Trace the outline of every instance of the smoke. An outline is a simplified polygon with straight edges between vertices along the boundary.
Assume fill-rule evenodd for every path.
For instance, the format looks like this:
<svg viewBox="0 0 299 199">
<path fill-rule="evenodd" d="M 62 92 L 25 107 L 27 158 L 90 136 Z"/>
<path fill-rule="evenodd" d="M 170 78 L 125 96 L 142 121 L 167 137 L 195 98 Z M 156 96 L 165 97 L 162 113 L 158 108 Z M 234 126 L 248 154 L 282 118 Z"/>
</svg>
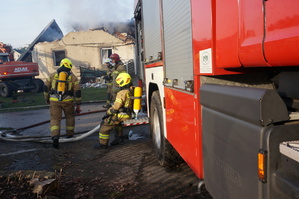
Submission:
<svg viewBox="0 0 299 199">
<path fill-rule="evenodd" d="M 129 22 L 133 17 L 134 7 L 133 9 L 134 0 L 65 0 L 59 2 L 64 2 L 65 6 L 65 11 L 64 18 L 62 22 L 63 27 L 65 28 L 67 32 L 74 31 L 79 31 L 109 26 L 109 24 L 120 22 Z"/>
</svg>

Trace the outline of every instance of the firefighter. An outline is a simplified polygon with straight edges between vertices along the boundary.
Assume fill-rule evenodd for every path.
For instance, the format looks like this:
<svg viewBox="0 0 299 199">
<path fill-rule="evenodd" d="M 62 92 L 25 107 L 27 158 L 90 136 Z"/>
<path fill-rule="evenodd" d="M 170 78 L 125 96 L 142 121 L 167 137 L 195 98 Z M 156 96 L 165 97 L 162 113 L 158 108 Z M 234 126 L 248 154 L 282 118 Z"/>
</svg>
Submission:
<svg viewBox="0 0 299 199">
<path fill-rule="evenodd" d="M 107 74 L 104 78 L 107 83 L 107 100 L 105 105 L 103 105 L 103 108 L 109 108 L 111 107 L 112 97 L 112 71 L 113 67 L 111 63 L 111 59 L 109 58 L 108 57 L 105 61 L 105 62 L 107 69 Z"/>
<path fill-rule="evenodd" d="M 112 102 L 114 102 L 116 97 L 116 95 L 120 89 L 118 83 L 117 85 L 116 80 L 115 82 L 117 76 L 121 73 L 126 72 L 126 69 L 124 65 L 120 59 L 119 55 L 115 53 L 114 53 L 110 55 L 111 62 L 112 68 L 113 66 L 112 73 L 112 97 L 111 95 Z"/>
<path fill-rule="evenodd" d="M 75 120 L 75 112 L 80 113 L 81 96 L 81 92 L 78 78 L 71 72 L 72 67 L 72 63 L 69 59 L 65 58 L 60 61 L 60 66 L 55 73 L 51 74 L 49 78 L 46 80 L 44 90 L 44 96 L 47 104 L 50 104 L 50 127 L 51 135 L 53 142 L 53 147 L 58 149 L 59 145 L 60 130 L 62 115 L 62 110 L 66 118 L 66 137 L 69 138 L 73 137 L 74 132 Z M 76 110 L 74 110 L 74 103 L 76 103 Z"/>
<path fill-rule="evenodd" d="M 131 119 L 133 106 L 133 95 L 134 89 L 132 85 L 131 76 L 127 73 L 120 73 L 116 79 L 116 83 L 120 86 L 120 90 L 117 94 L 114 104 L 107 110 L 106 114 L 103 118 L 101 127 L 99 133 L 99 144 L 94 145 L 94 149 L 103 149 L 108 148 L 109 138 L 111 130 L 115 128 L 117 133 L 115 139 L 111 143 L 111 145 L 115 145 L 123 142 L 122 132 L 122 128 L 121 123 L 126 120 Z"/>
</svg>

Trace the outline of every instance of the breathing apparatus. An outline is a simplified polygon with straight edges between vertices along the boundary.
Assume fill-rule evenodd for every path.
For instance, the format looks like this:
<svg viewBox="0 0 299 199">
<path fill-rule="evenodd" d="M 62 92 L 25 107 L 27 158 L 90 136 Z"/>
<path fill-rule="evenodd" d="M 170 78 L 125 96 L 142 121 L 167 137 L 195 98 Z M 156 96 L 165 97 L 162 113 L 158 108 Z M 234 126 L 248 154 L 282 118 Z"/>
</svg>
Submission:
<svg viewBox="0 0 299 199">
<path fill-rule="evenodd" d="M 63 94 L 65 93 L 66 87 L 66 82 L 68 81 L 66 81 L 68 74 L 67 72 L 63 71 L 62 70 L 59 74 L 58 78 L 57 91 L 58 96 L 58 100 L 61 101 L 63 100 Z"/>
<path fill-rule="evenodd" d="M 134 95 L 133 110 L 135 114 L 135 118 L 137 118 L 138 114 L 141 109 L 142 92 L 142 88 L 140 87 L 135 87 L 134 90 Z"/>
<path fill-rule="evenodd" d="M 58 100 L 61 101 L 63 100 L 63 94 L 65 93 L 66 89 L 67 78 L 69 74 L 71 69 L 72 69 L 72 63 L 69 59 L 65 58 L 61 60 L 60 64 L 60 68 L 57 70 L 58 74 L 58 81 L 57 88 Z"/>
</svg>

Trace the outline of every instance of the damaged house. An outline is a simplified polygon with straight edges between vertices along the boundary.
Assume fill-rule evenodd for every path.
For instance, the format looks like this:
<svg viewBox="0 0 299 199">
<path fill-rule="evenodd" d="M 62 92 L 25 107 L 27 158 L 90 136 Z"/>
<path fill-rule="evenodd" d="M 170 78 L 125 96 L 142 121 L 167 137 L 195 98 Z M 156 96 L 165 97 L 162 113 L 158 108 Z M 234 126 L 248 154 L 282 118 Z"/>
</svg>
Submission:
<svg viewBox="0 0 299 199">
<path fill-rule="evenodd" d="M 76 76 L 81 77 L 81 83 L 84 83 L 88 81 L 94 81 L 97 75 L 83 75 L 87 71 L 93 71 L 101 73 L 107 69 L 104 64 L 104 60 L 109 57 L 112 53 L 116 53 L 120 55 L 121 59 L 124 63 L 131 63 L 134 58 L 134 46 L 133 37 L 125 33 L 121 33 L 115 32 L 111 34 L 103 28 L 99 29 L 95 29 L 87 31 L 70 32 L 59 40 L 50 42 L 40 42 L 35 45 L 32 51 L 32 58 L 33 62 L 37 62 L 39 66 L 40 74 L 38 78 L 45 80 L 48 76 L 59 68 L 59 63 L 64 57 L 70 58 L 74 65 L 72 71 Z"/>
</svg>

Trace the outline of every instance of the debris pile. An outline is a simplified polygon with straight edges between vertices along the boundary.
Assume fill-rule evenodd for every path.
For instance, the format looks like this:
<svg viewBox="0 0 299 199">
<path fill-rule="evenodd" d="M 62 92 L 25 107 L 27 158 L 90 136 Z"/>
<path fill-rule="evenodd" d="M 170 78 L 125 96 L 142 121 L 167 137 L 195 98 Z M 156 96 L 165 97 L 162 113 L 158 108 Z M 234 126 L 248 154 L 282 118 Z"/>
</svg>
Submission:
<svg viewBox="0 0 299 199">
<path fill-rule="evenodd" d="M 81 84 L 80 83 L 81 88 L 84 88 L 82 89 L 87 88 L 107 88 L 107 86 L 106 82 L 104 78 L 104 76 L 103 76 L 96 78 L 95 81 L 91 80 L 85 83 Z"/>
<path fill-rule="evenodd" d="M 107 88 L 107 84 L 106 83 L 94 82 L 88 82 L 84 84 L 82 84 L 80 85 L 82 89 L 89 88 Z"/>
<path fill-rule="evenodd" d="M 7 176 L 1 175 L 0 178 L 0 199 L 23 198 L 41 198 L 47 195 L 52 191 L 57 189 L 59 181 L 57 177 L 54 173 L 50 172 L 36 171 L 18 171 Z"/>
</svg>

